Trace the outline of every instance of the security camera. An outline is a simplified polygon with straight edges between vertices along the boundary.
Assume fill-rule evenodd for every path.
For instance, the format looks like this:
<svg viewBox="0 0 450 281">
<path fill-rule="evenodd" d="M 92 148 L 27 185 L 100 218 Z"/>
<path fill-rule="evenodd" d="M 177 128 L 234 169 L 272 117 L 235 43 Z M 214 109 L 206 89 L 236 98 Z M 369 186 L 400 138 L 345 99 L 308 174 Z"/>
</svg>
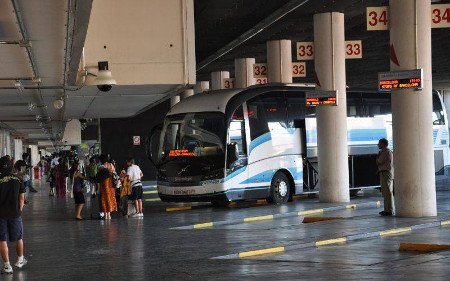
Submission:
<svg viewBox="0 0 450 281">
<path fill-rule="evenodd" d="M 111 72 L 108 68 L 108 62 L 106 61 L 100 61 L 102 62 L 98 62 L 98 71 L 97 76 L 95 79 L 95 84 L 99 90 L 103 92 L 107 92 L 111 90 L 113 85 L 116 85 L 116 81 L 113 78 Z"/>
</svg>

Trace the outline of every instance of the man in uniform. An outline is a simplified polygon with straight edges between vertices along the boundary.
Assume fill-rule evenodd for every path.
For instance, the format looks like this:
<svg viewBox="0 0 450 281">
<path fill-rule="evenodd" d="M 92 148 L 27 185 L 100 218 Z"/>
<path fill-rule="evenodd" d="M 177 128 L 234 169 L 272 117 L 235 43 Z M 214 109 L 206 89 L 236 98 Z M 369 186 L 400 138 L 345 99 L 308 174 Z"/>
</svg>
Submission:
<svg viewBox="0 0 450 281">
<path fill-rule="evenodd" d="M 393 160 L 393 155 L 392 151 L 388 147 L 388 140 L 383 138 L 379 140 L 378 146 L 380 150 L 376 158 L 376 163 L 378 167 L 378 172 L 380 179 L 381 190 L 384 200 L 384 211 L 379 212 L 381 216 L 392 216 L 394 212 L 393 199 L 393 181 L 394 177 Z"/>
<path fill-rule="evenodd" d="M 2 259 L 4 264 L 1 269 L 1 273 L 12 274 L 13 272 L 12 266 L 10 265 L 9 258 L 7 240 L 16 243 L 16 247 L 18 258 L 17 262 L 15 264 L 16 267 L 21 268 L 28 263 L 24 257 L 23 242 L 23 231 L 21 214 L 24 204 L 24 187 L 20 180 L 12 173 L 13 166 L 10 157 L 5 156 L 0 159 L 0 248 Z"/>
</svg>

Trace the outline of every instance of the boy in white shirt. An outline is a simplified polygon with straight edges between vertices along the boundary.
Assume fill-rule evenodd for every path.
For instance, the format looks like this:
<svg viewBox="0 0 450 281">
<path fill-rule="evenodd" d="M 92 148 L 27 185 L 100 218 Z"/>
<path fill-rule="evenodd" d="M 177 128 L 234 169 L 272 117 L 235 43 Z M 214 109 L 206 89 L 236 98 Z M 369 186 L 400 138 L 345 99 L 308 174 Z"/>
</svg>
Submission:
<svg viewBox="0 0 450 281">
<path fill-rule="evenodd" d="M 134 164 L 134 160 L 133 158 L 129 158 L 128 160 L 127 158 L 127 167 L 128 165 L 127 174 L 129 176 L 131 187 L 132 187 L 131 200 L 134 200 L 135 203 L 136 213 L 134 216 L 141 217 L 143 217 L 143 204 L 142 206 L 143 189 L 141 179 L 143 176 L 143 174 L 141 170 L 138 166 Z"/>
</svg>

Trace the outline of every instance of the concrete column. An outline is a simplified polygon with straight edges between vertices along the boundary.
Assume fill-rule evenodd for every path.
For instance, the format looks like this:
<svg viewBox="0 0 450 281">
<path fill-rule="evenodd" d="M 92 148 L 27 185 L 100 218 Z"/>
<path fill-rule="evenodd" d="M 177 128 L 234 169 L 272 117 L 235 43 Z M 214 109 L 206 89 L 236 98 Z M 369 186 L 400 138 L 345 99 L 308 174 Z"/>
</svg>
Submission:
<svg viewBox="0 0 450 281">
<path fill-rule="evenodd" d="M 181 99 L 184 99 L 194 95 L 194 90 L 192 89 L 188 89 L 186 90 L 182 93 L 181 94 Z"/>
<path fill-rule="evenodd" d="M 316 89 L 321 90 L 338 90 L 338 106 L 321 106 L 316 108 L 319 181 L 320 187 L 319 198 L 321 202 L 349 202 L 350 198 L 349 189 L 348 151 L 347 138 L 346 82 L 345 49 L 344 14 L 340 13 L 323 13 L 314 15 L 315 71 L 317 75 Z"/>
<path fill-rule="evenodd" d="M 255 84 L 255 80 L 253 76 L 253 66 L 255 63 L 255 58 L 238 58 L 240 59 L 235 59 L 235 88 L 246 88 L 251 86 Z"/>
<path fill-rule="evenodd" d="M 424 75 L 424 86 L 422 90 L 418 91 L 406 89 L 397 91 L 392 94 L 393 145 L 395 178 L 394 184 L 396 212 L 397 216 L 416 217 L 437 216 L 436 202 L 434 160 L 432 117 L 432 72 L 431 66 L 432 62 L 431 37 L 431 4 L 429 0 L 390 0 L 390 21 L 391 71 L 418 69 L 422 67 Z"/>
<path fill-rule="evenodd" d="M 13 156 L 15 160 L 21 159 L 22 158 L 23 148 L 23 143 L 22 139 L 14 139 L 14 155 L 11 156 Z"/>
<path fill-rule="evenodd" d="M 172 107 L 178 103 L 178 101 L 179 103 L 181 99 L 179 95 L 178 95 L 171 97 L 170 104 L 171 108 Z"/>
<path fill-rule="evenodd" d="M 267 41 L 267 58 L 268 78 L 268 82 L 271 83 L 275 82 L 282 83 L 292 83 L 292 53 L 291 40 L 278 40 L 274 41 Z"/>
<path fill-rule="evenodd" d="M 194 93 L 197 94 L 202 93 L 209 90 L 210 89 L 210 85 L 209 81 L 199 81 L 195 84 L 194 89 Z"/>
<path fill-rule="evenodd" d="M 227 71 L 219 71 L 215 72 L 212 72 L 211 75 L 211 82 L 212 90 L 218 90 L 226 88 L 224 86 L 223 79 L 228 78 L 230 78 L 230 73 Z"/>
</svg>

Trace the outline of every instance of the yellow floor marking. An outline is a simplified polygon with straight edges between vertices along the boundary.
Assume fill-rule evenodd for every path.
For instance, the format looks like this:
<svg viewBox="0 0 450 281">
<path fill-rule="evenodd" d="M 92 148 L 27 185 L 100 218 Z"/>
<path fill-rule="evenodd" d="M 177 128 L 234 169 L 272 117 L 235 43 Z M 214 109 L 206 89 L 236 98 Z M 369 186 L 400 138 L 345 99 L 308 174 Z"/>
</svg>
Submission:
<svg viewBox="0 0 450 281">
<path fill-rule="evenodd" d="M 322 213 L 325 211 L 322 209 L 316 209 L 312 210 L 302 211 L 298 212 L 298 216 L 303 216 Z"/>
<path fill-rule="evenodd" d="M 187 206 L 183 207 L 174 207 L 166 208 L 166 212 L 172 212 L 181 211 L 192 210 L 192 206 Z"/>
<path fill-rule="evenodd" d="M 439 251 L 446 250 L 450 250 L 450 245 L 432 244 L 426 244 L 406 243 L 401 243 L 399 249 L 401 251 L 409 251 L 428 252 Z"/>
<path fill-rule="evenodd" d="M 151 190 L 153 191 L 144 191 L 143 194 L 155 194 L 159 193 L 155 190 Z"/>
<path fill-rule="evenodd" d="M 267 204 L 267 200 L 265 199 L 259 199 L 255 202 L 258 204 Z"/>
<path fill-rule="evenodd" d="M 336 244 L 340 243 L 344 243 L 348 240 L 344 237 L 342 238 L 330 239 L 326 240 L 316 241 L 315 244 L 317 247 L 322 246 Z"/>
<path fill-rule="evenodd" d="M 273 215 L 265 215 L 267 216 L 262 216 L 250 217 L 244 218 L 244 222 L 250 222 L 266 220 L 271 220 L 273 219 Z"/>
<path fill-rule="evenodd" d="M 357 207 L 357 205 L 355 204 L 350 204 L 345 207 L 348 209 L 356 209 Z"/>
<path fill-rule="evenodd" d="M 158 202 L 162 200 L 159 198 L 152 198 L 150 199 L 145 199 L 146 202 Z"/>
<path fill-rule="evenodd" d="M 273 248 L 269 248 L 257 250 L 243 252 L 239 253 L 239 258 L 249 257 L 259 255 L 269 254 L 276 253 L 284 252 L 286 248 L 282 247 L 275 247 Z"/>
<path fill-rule="evenodd" d="M 207 223 L 195 224 L 194 227 L 194 229 L 206 228 L 211 227 L 213 226 L 213 222 L 209 222 Z"/>
<path fill-rule="evenodd" d="M 441 221 L 441 226 L 445 226 L 450 225 L 450 220 L 446 220 L 448 221 Z"/>
<path fill-rule="evenodd" d="M 306 194 L 302 194 L 304 195 L 294 195 L 293 198 L 295 200 L 303 199 L 307 199 L 308 197 L 308 195 Z"/>
<path fill-rule="evenodd" d="M 403 228 L 399 228 L 390 230 L 382 231 L 380 232 L 380 236 L 388 235 L 392 235 L 406 232 L 410 232 L 411 231 L 411 227 L 407 227 Z"/>
</svg>

